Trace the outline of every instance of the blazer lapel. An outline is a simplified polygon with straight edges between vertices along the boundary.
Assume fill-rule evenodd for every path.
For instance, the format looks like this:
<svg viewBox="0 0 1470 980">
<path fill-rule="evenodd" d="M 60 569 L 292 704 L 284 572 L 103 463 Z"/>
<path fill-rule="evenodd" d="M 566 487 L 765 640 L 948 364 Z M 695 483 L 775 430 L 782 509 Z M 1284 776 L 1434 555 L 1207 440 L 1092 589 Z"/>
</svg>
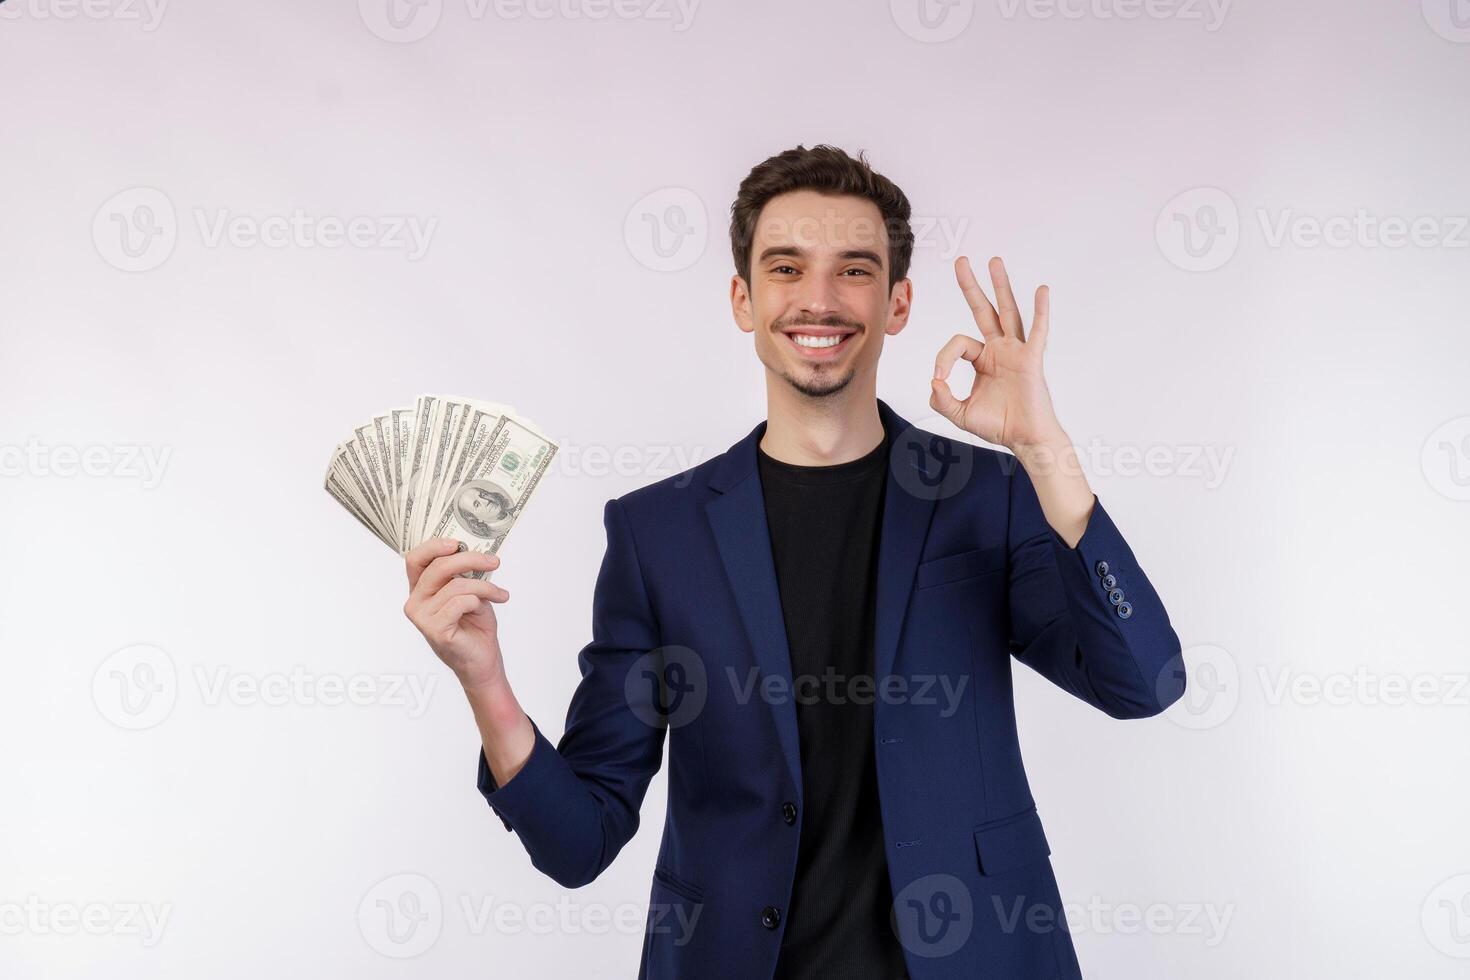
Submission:
<svg viewBox="0 0 1470 980">
<path fill-rule="evenodd" d="M 762 487 L 756 466 L 756 447 L 767 425 L 764 421 L 720 459 L 709 485 L 722 494 L 706 504 L 706 511 L 759 671 L 753 697 L 758 698 L 764 678 L 780 678 L 779 691 L 793 692 L 790 657 L 771 548 Z M 796 787 L 802 787 L 797 725 L 793 700 L 788 695 L 770 706 L 782 751 L 788 764 Z"/>
<path fill-rule="evenodd" d="M 935 504 L 945 486 L 945 470 L 934 464 L 951 456 L 947 441 L 912 426 L 879 398 L 879 412 L 891 442 L 880 535 L 874 628 L 874 676 L 877 683 L 892 673 L 903 622 Z"/>
</svg>

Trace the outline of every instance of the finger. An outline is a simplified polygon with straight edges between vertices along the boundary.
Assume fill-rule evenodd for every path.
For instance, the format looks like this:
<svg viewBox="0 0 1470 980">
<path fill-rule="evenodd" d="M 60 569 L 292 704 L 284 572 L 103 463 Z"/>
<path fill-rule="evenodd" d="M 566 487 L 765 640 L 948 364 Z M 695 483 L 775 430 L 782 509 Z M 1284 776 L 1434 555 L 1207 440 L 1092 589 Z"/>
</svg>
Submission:
<svg viewBox="0 0 1470 980">
<path fill-rule="evenodd" d="M 440 612 L 426 622 L 424 632 L 430 635 L 442 635 L 449 632 L 465 616 L 474 612 L 480 607 L 481 601 L 476 595 L 460 595 L 450 600 Z"/>
<path fill-rule="evenodd" d="M 934 378 L 942 381 L 947 379 L 956 361 L 961 358 L 973 363 L 983 353 L 984 345 L 981 341 L 964 334 L 956 334 L 942 347 L 936 358 Z"/>
<path fill-rule="evenodd" d="M 430 563 L 414 589 L 411 598 L 421 605 L 455 579 L 471 572 L 490 572 L 498 568 L 500 561 L 498 556 L 469 551 L 438 558 Z"/>
<path fill-rule="evenodd" d="M 469 578 L 454 578 L 423 604 L 424 615 L 432 620 L 451 600 L 463 595 L 471 595 L 486 601 L 503 601 L 510 595 L 504 588 L 488 580 Z"/>
<path fill-rule="evenodd" d="M 412 591 L 411 599 L 421 603 L 444 587 L 449 581 L 464 572 L 479 571 L 491 571 L 499 567 L 500 561 L 498 556 L 478 552 L 468 551 L 435 558 L 423 572 Z"/>
<path fill-rule="evenodd" d="M 955 263 L 956 276 L 963 294 L 971 309 L 977 325 L 983 337 L 988 341 L 1003 335 L 1000 323 L 995 311 L 975 276 L 966 256 L 960 256 Z"/>
<path fill-rule="evenodd" d="M 930 407 L 957 425 L 964 415 L 965 400 L 956 399 L 945 381 L 936 378 L 931 380 Z"/>
<path fill-rule="evenodd" d="M 1044 351 L 1049 331 L 1049 286 L 1042 285 L 1037 288 L 1035 298 L 1031 342 L 1037 344 L 1040 349 Z"/>
<path fill-rule="evenodd" d="M 1003 261 L 998 257 L 993 257 L 989 263 L 989 269 L 995 293 L 1000 322 L 1004 332 L 1008 335 L 1024 341 L 1024 335 L 1021 317 Z"/>
<path fill-rule="evenodd" d="M 423 572 L 434 559 L 454 553 L 462 544 L 453 538 L 432 538 L 423 542 L 405 554 L 405 563 L 410 590 L 415 586 Z"/>
</svg>

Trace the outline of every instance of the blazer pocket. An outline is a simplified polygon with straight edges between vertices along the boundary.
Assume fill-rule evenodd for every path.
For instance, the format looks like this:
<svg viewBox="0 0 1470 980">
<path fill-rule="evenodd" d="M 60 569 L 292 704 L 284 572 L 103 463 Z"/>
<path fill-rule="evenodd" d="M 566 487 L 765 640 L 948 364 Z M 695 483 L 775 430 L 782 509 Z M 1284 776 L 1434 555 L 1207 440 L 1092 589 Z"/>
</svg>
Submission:
<svg viewBox="0 0 1470 980">
<path fill-rule="evenodd" d="M 931 559 L 919 564 L 916 571 L 915 590 L 925 589 L 974 577 L 1003 568 L 1005 564 L 1005 553 L 1002 547 L 976 549 Z"/>
<path fill-rule="evenodd" d="M 703 901 L 703 890 L 683 880 L 665 868 L 656 866 L 654 870 L 654 879 L 672 892 L 690 901 L 698 903 Z"/>
<path fill-rule="evenodd" d="M 973 832 L 979 865 L 982 875 L 997 875 L 1049 857 L 1051 852 L 1038 814 L 1033 808 L 1016 816 L 978 827 Z"/>
</svg>

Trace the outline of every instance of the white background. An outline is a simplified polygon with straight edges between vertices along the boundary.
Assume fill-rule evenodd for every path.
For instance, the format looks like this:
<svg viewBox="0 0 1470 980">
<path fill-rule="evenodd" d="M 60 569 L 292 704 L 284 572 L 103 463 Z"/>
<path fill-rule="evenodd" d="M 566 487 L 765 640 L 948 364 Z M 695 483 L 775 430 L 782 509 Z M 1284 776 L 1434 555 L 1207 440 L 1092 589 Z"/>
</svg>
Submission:
<svg viewBox="0 0 1470 980">
<path fill-rule="evenodd" d="M 972 325 L 949 268 L 956 253 L 1004 256 L 1019 287 L 1053 286 L 1049 384 L 1074 442 L 1091 449 L 1094 484 L 1162 593 L 1191 660 L 1191 698 L 1160 719 L 1117 723 L 1018 669 L 1023 746 L 1085 974 L 1091 978 L 1460 977 L 1470 962 L 1470 737 L 1464 614 L 1470 450 L 1465 99 L 1470 63 L 1470 8 L 1452 20 L 1450 0 L 1128 5 L 1127 0 L 933 5 L 873 2 L 634 4 L 595 18 L 583 5 L 485 7 L 471 0 L 429 0 L 390 23 L 383 0 L 250 4 L 11 0 L 0 6 L 0 220 L 0 528 L 0 974 L 9 978 L 633 976 L 666 793 L 662 775 L 648 793 L 641 832 L 599 881 L 570 895 L 538 874 L 474 789 L 475 733 L 462 696 L 402 615 L 402 567 L 320 489 L 329 449 L 369 416 L 428 390 L 510 402 L 563 442 L 563 452 L 505 552 L 502 636 L 521 701 L 557 737 L 588 633 L 604 501 L 721 452 L 764 417 L 762 370 L 728 313 L 728 204 L 751 165 L 800 141 L 866 150 L 930 224 L 914 261 L 915 315 L 884 353 L 878 392 L 912 422 L 928 419 L 927 375 L 943 340 Z M 306 234 L 267 246 L 247 234 L 298 212 L 308 230 L 365 217 L 367 243 L 330 248 Z M 141 730 L 116 693 L 142 657 L 159 691 Z M 421 929 L 389 936 L 380 904 L 420 895 Z M 433 226 L 421 255 L 383 238 L 398 217 Z M 365 703 L 323 704 L 321 683 L 366 684 Z M 551 912 L 551 931 L 492 914 Z M 394 683 L 434 684 L 420 711 Z M 91 452 L 93 474 L 68 473 L 68 452 Z M 278 704 L 251 691 L 299 676 Z M 135 450 L 165 464 L 151 476 L 126 462 Z M 160 934 L 132 920 L 138 909 L 165 916 Z M 235 240 L 208 234 L 221 218 L 237 222 Z M 1418 218 L 1420 242 L 1389 241 Z"/>
</svg>

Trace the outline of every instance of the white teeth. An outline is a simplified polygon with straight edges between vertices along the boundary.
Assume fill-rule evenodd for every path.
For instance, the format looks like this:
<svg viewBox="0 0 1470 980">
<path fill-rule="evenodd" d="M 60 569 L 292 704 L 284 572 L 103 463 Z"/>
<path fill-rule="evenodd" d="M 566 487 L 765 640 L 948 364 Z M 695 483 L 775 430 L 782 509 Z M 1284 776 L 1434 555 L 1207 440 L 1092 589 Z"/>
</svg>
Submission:
<svg viewBox="0 0 1470 980">
<path fill-rule="evenodd" d="M 798 334 L 791 334 L 793 340 L 800 346 L 811 348 L 821 348 L 835 346 L 843 340 L 846 335 L 817 336 Z"/>
</svg>

